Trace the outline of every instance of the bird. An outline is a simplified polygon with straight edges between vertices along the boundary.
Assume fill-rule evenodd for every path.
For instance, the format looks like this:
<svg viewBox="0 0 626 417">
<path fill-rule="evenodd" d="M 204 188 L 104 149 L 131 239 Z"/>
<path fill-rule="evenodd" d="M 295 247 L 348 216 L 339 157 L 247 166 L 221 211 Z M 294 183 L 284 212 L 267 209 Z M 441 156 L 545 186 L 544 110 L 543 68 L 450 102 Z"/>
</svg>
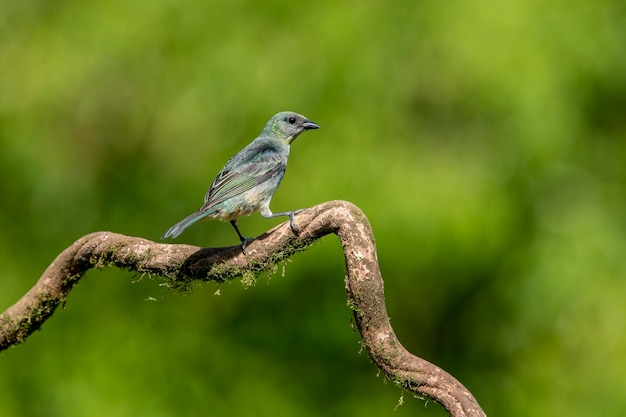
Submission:
<svg viewBox="0 0 626 417">
<path fill-rule="evenodd" d="M 297 234 L 294 217 L 296 210 L 274 213 L 269 209 L 270 202 L 285 173 L 291 144 L 301 133 L 308 130 L 319 129 L 319 125 L 311 121 L 302 115 L 291 111 L 285 111 L 275 115 L 269 120 L 260 134 L 249 144 L 231 158 L 219 172 L 211 184 L 206 194 L 201 208 L 174 225 L 164 233 L 161 239 L 178 237 L 186 228 L 202 219 L 218 219 L 222 221 L 229 221 L 239 237 L 244 254 L 247 244 L 253 240 L 242 235 L 237 225 L 237 218 L 259 212 L 263 218 L 289 216 L 291 229 Z"/>
</svg>

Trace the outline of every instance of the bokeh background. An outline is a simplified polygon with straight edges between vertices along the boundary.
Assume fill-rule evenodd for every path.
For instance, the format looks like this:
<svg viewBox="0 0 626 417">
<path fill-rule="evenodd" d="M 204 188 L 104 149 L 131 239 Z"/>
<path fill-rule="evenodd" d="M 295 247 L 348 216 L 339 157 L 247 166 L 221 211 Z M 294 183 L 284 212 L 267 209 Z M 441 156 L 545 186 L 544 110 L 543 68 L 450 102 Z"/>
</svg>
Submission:
<svg viewBox="0 0 626 417">
<path fill-rule="evenodd" d="M 395 2 L 177 1 L 124 2 L 5 0 L 0 3 L 0 310 L 9 306 L 26 292 L 58 253 L 87 232 L 106 230 L 157 240 L 167 228 L 200 206 L 207 186 L 226 160 L 255 137 L 272 114 L 286 109 L 301 112 L 323 127 L 295 141 L 287 174 L 271 205 L 274 211 L 306 207 L 332 199 L 347 199 L 364 209 L 375 232 L 392 323 L 406 348 L 451 372 L 470 389 L 490 416 L 626 416 L 626 7 L 616 0 L 572 1 L 517 0 L 501 3 L 477 0 Z M 332 235 L 247 289 L 238 282 L 199 285 L 186 295 L 160 287 L 160 280 L 111 269 L 90 272 L 51 319 L 25 343 L 0 354 L 0 414 L 4 417 L 71 416 L 444 416 L 440 406 L 410 396 L 382 377 L 360 347 L 343 290 L 343 259 L 339 243 Z M 189 229 L 176 241 L 214 247 L 239 243 L 230 225 L 206 221 Z M 239 221 L 245 235 L 258 235 L 281 221 L 252 216 Z"/>
</svg>

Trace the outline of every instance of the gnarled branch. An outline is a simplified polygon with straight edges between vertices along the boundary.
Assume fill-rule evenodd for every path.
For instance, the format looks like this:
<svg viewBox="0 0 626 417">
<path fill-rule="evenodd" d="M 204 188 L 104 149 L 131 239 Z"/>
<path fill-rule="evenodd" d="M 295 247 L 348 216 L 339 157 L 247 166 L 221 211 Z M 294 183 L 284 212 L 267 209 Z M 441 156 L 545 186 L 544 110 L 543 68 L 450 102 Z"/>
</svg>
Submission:
<svg viewBox="0 0 626 417">
<path fill-rule="evenodd" d="M 134 271 L 164 276 L 172 287 L 186 286 L 194 280 L 221 281 L 273 268 L 279 262 L 296 252 L 304 250 L 314 241 L 330 233 L 336 234 L 340 240 L 344 251 L 346 266 L 345 289 L 358 327 L 369 355 L 386 376 L 413 393 L 427 397 L 439 403 L 453 416 L 468 416 L 476 417 L 485 415 L 471 393 L 457 380 L 442 369 L 410 353 L 401 345 L 392 328 L 386 311 L 382 277 L 379 268 L 373 234 L 368 220 L 359 208 L 346 201 L 332 201 L 301 211 L 296 218 L 296 223 L 301 229 L 298 236 L 294 236 L 287 221 L 262 235 L 249 244 L 244 255 L 239 247 L 203 249 L 189 245 L 156 243 L 145 239 L 108 232 L 97 232 L 85 236 L 61 253 L 47 269 L 34 287 L 20 300 L 0 315 L 0 350 L 21 343 L 49 317 L 87 270 L 107 265 L 112 265 Z"/>
</svg>

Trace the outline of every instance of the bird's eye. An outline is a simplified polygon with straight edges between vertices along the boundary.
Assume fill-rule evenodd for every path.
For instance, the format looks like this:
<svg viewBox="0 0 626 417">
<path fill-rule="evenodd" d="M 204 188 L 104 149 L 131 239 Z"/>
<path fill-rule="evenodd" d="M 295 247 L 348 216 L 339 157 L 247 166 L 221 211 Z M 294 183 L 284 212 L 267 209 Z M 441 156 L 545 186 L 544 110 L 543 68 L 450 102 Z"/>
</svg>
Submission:
<svg viewBox="0 0 626 417">
<path fill-rule="evenodd" d="M 293 116 L 289 117 L 288 116 L 287 121 L 288 123 L 293 125 L 294 124 L 296 123 L 296 118 Z"/>
</svg>

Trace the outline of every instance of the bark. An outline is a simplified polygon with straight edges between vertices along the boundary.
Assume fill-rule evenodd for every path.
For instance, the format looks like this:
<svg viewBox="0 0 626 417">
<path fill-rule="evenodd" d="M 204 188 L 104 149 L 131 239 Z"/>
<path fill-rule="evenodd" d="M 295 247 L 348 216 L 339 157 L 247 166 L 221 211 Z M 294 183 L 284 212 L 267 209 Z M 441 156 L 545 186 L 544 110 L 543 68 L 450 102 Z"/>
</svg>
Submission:
<svg viewBox="0 0 626 417">
<path fill-rule="evenodd" d="M 175 288 L 184 288 L 195 280 L 210 281 L 222 281 L 239 277 L 250 277 L 261 271 L 274 269 L 278 263 L 295 253 L 304 250 L 317 239 L 332 233 L 337 235 L 342 245 L 346 263 L 345 287 L 348 297 L 348 304 L 352 310 L 365 347 L 373 361 L 392 381 L 417 395 L 429 398 L 439 403 L 453 416 L 481 416 L 485 415 L 473 396 L 460 382 L 440 368 L 408 352 L 397 338 L 391 326 L 385 305 L 383 282 L 378 263 L 373 233 L 366 217 L 359 208 L 346 201 L 330 201 L 302 211 L 295 218 L 300 233 L 294 235 L 287 221 L 260 236 L 248 245 L 245 255 L 239 246 L 224 248 L 201 248 L 189 245 L 156 243 L 142 238 L 126 236 L 110 232 L 97 232 L 84 236 L 60 254 L 46 270 L 34 287 L 16 303 L 0 315 L 0 351 L 22 342 L 46 320 L 65 299 L 73 287 L 88 270 L 111 265 L 132 271 L 163 276 L 169 286 Z"/>
</svg>

